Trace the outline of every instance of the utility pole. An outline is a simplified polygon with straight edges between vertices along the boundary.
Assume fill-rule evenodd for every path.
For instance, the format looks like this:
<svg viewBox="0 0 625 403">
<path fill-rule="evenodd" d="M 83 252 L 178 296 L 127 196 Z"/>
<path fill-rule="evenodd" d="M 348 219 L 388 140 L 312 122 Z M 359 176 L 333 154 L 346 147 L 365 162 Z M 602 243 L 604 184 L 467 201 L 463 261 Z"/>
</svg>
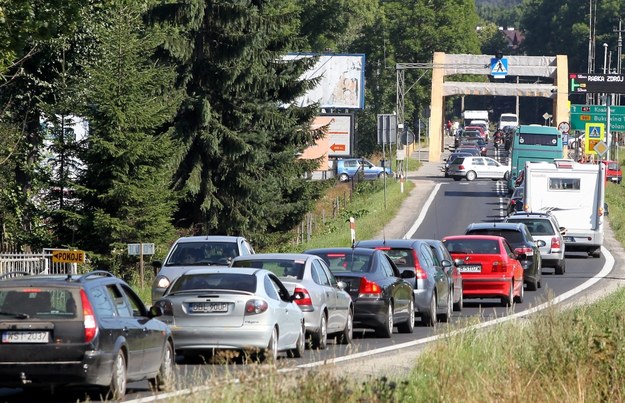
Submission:
<svg viewBox="0 0 625 403">
<path fill-rule="evenodd" d="M 616 73 L 620 75 L 622 71 L 622 33 L 625 32 L 622 28 L 622 21 L 619 17 L 619 24 L 618 29 L 613 31 L 618 33 L 617 50 L 617 60 Z M 621 96 L 619 93 L 616 99 L 616 104 L 619 105 L 621 104 Z"/>
</svg>

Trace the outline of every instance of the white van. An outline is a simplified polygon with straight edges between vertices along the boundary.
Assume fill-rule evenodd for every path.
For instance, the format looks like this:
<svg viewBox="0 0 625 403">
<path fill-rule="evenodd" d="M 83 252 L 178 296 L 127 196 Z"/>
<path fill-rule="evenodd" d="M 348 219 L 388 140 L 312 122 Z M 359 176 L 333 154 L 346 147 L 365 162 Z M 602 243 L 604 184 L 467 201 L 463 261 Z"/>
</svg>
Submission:
<svg viewBox="0 0 625 403">
<path fill-rule="evenodd" d="M 518 117 L 516 114 L 508 113 L 504 113 L 500 115 L 500 119 L 498 125 L 498 129 L 502 129 L 507 126 L 512 126 L 514 127 L 519 126 L 519 122 Z"/>
</svg>

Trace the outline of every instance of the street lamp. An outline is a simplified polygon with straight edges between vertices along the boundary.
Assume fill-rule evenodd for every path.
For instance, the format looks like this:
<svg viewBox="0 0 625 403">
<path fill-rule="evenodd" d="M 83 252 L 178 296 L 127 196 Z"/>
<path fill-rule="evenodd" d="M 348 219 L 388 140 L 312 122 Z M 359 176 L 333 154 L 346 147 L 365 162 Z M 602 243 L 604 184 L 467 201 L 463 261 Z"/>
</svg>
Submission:
<svg viewBox="0 0 625 403">
<path fill-rule="evenodd" d="M 607 74 L 607 61 L 608 45 L 607 43 L 603 43 L 604 51 L 604 57 L 603 70 L 603 74 Z"/>
</svg>

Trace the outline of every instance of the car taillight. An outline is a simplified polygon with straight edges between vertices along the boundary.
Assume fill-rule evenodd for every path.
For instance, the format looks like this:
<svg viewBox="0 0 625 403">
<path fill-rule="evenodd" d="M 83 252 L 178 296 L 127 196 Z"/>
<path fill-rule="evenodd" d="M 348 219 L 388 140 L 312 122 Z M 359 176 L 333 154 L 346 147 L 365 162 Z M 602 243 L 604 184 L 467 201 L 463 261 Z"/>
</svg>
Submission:
<svg viewBox="0 0 625 403">
<path fill-rule="evenodd" d="M 554 252 L 559 252 L 561 249 L 561 243 L 559 238 L 557 237 L 553 237 L 551 240 L 551 251 Z"/>
<path fill-rule="evenodd" d="M 299 306 L 302 311 L 313 311 L 313 305 L 312 300 L 308 291 L 308 290 L 302 287 L 295 287 L 294 292 L 295 298 L 293 302 Z"/>
<path fill-rule="evenodd" d="M 416 251 L 412 251 L 415 268 L 415 277 L 417 280 L 422 279 L 427 279 L 427 273 L 421 266 Z"/>
<path fill-rule="evenodd" d="M 360 282 L 359 291 L 359 298 L 375 297 L 376 298 L 381 296 L 382 290 L 380 286 L 375 282 L 369 280 L 365 277 L 362 277 Z"/>
<path fill-rule="evenodd" d="M 515 249 L 515 252 L 520 255 L 520 254 L 524 254 L 527 256 L 533 256 L 533 250 L 531 247 L 523 246 L 525 247 L 520 247 Z"/>
<path fill-rule="evenodd" d="M 463 170 L 466 168 L 462 165 L 459 165 L 458 169 Z"/>
<path fill-rule="evenodd" d="M 84 330 L 85 342 L 89 343 L 94 339 L 97 334 L 98 329 L 95 318 L 93 308 L 87 296 L 85 291 L 81 289 L 80 291 L 81 295 L 81 300 L 83 309 L 84 325 Z"/>
<path fill-rule="evenodd" d="M 492 272 L 506 272 L 507 270 L 507 266 L 504 262 L 500 261 L 494 261 L 492 264 Z"/>
<path fill-rule="evenodd" d="M 268 303 L 266 301 L 259 299 L 253 299 L 248 301 L 247 302 L 245 308 L 245 313 L 246 315 L 250 315 L 259 314 L 264 312 L 267 311 L 268 307 Z"/>
</svg>

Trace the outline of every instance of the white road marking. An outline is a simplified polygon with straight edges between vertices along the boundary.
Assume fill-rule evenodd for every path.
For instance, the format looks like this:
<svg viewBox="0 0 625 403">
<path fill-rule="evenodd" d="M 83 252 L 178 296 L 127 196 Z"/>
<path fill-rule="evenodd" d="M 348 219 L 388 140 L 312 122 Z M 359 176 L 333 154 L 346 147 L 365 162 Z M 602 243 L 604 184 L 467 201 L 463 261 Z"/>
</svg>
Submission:
<svg viewBox="0 0 625 403">
<path fill-rule="evenodd" d="M 427 200 L 425 204 L 422 208 L 420 213 L 417 219 L 412 226 L 404 236 L 403 239 L 410 239 L 414 234 L 417 230 L 425 218 L 429 209 L 429 208 L 441 186 L 441 183 L 438 183 L 434 188 L 432 192 Z"/>
</svg>

